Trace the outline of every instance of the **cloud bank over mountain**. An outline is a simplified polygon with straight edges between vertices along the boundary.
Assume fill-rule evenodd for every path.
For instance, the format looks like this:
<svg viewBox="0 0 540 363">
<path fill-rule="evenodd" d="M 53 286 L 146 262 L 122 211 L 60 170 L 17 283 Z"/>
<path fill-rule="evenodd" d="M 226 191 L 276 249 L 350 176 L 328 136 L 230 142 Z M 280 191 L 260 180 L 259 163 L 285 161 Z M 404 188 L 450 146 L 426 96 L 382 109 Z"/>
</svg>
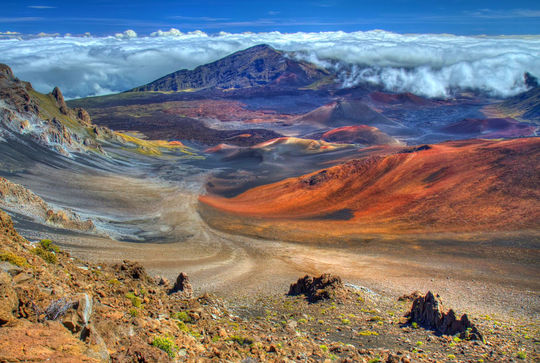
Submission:
<svg viewBox="0 0 540 363">
<path fill-rule="evenodd" d="M 524 71 L 540 77 L 540 36 L 516 37 L 470 37 L 447 35 L 404 35 L 381 31 L 345 33 L 340 32 L 302 33 L 283 34 L 278 32 L 209 35 L 200 31 L 185 33 L 173 29 L 166 31 L 158 31 L 142 38 L 131 30 L 108 37 L 44 37 L 9 39 L 0 39 L 0 62 L 9 64 L 20 79 L 30 80 L 37 90 L 48 92 L 55 86 L 60 86 L 66 96 L 72 98 L 119 92 L 147 83 L 164 75 L 185 68 L 191 68 L 216 60 L 233 52 L 258 44 L 265 43 L 279 49 L 291 52 L 291 56 L 301 58 L 338 71 L 343 87 L 349 87 L 365 82 L 383 85 L 389 91 L 407 91 L 430 97 L 448 97 L 456 90 L 480 90 L 499 97 L 514 95 L 526 89 L 523 79 Z"/>
</svg>

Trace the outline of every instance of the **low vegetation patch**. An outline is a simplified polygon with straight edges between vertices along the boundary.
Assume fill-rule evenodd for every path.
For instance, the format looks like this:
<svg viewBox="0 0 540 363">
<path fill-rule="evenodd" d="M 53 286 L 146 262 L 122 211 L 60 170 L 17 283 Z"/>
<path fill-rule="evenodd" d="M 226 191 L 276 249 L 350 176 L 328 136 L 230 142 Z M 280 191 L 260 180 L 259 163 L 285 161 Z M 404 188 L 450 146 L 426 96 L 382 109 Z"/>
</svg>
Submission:
<svg viewBox="0 0 540 363">
<path fill-rule="evenodd" d="M 240 345 L 250 345 L 254 343 L 254 340 L 250 338 L 237 335 L 234 335 L 230 337 L 229 336 L 228 340 L 233 341 L 239 344 Z"/>
<path fill-rule="evenodd" d="M 152 342 L 152 345 L 160 349 L 166 353 L 169 357 L 174 358 L 179 348 L 178 347 L 173 341 L 171 337 L 163 336 L 155 336 Z"/>
<path fill-rule="evenodd" d="M 53 264 L 57 263 L 57 258 L 54 252 L 49 251 L 40 246 L 33 248 L 32 253 L 40 257 L 48 263 Z"/>
<path fill-rule="evenodd" d="M 184 311 L 183 311 L 173 314 L 173 318 L 181 321 L 185 323 L 188 323 L 192 321 L 192 320 L 188 313 Z"/>
<path fill-rule="evenodd" d="M 130 292 L 125 295 L 126 297 L 126 298 L 130 299 L 131 302 L 134 308 L 140 308 L 142 305 L 142 300 L 140 297 L 136 296 L 134 292 Z"/>
<path fill-rule="evenodd" d="M 2 251 L 1 253 L 0 251 L 0 261 L 3 261 L 8 262 L 19 267 L 27 267 L 29 266 L 28 261 L 24 257 L 13 254 L 15 253 L 10 252 L 6 252 Z"/>
<path fill-rule="evenodd" d="M 60 252 L 60 248 L 56 245 L 49 239 L 44 239 L 39 242 L 40 247 L 47 251 L 52 252 L 58 253 Z"/>
</svg>

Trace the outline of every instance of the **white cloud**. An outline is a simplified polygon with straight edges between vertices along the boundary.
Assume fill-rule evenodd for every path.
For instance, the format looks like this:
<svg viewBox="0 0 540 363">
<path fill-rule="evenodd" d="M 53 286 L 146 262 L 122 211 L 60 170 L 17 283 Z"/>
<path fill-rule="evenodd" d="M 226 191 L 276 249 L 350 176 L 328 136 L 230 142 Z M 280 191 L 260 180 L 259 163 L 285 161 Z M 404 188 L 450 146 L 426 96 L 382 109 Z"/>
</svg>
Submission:
<svg viewBox="0 0 540 363">
<path fill-rule="evenodd" d="M 137 33 L 134 31 L 130 29 L 129 29 L 121 33 L 116 33 L 115 36 L 116 38 L 125 39 L 135 38 L 137 37 Z"/>
<path fill-rule="evenodd" d="M 181 32 L 181 31 L 175 28 L 171 28 L 170 30 L 166 31 L 159 30 L 150 34 L 150 36 L 155 37 L 179 37 L 185 34 Z"/>
<path fill-rule="evenodd" d="M 455 89 L 472 89 L 483 90 L 498 96 L 509 96 L 524 90 L 523 73 L 527 71 L 538 77 L 540 73 L 540 37 L 471 37 L 417 34 L 403 35 L 381 31 L 347 33 L 343 32 L 300 33 L 286 34 L 277 32 L 232 34 L 223 32 L 213 36 L 200 32 L 183 33 L 174 28 L 167 31 L 157 31 L 149 37 L 125 37 L 128 31 L 122 33 L 122 37 L 62 37 L 26 39 L 0 39 L 0 62 L 10 65 L 19 78 L 31 81 L 37 90 L 48 92 L 56 85 L 60 86 L 66 96 L 70 98 L 124 91 L 143 84 L 180 69 L 191 69 L 253 45 L 265 43 L 286 51 L 296 51 L 295 56 L 337 69 L 345 87 L 362 82 L 371 82 L 384 85 L 388 90 L 413 92 L 418 94 L 436 97 L 446 97 Z"/>
</svg>

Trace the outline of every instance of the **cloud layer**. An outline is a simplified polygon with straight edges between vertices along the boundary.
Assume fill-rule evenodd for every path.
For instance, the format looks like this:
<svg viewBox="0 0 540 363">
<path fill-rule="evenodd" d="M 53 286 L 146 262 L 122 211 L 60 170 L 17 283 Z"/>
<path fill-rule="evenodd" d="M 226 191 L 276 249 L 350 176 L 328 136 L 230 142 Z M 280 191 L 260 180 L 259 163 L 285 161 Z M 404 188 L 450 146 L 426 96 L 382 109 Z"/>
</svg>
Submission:
<svg viewBox="0 0 540 363">
<path fill-rule="evenodd" d="M 284 34 L 278 32 L 233 34 L 225 33 L 210 36 L 202 32 L 183 33 L 175 29 L 158 31 L 147 37 L 137 37 L 136 32 L 130 31 L 107 37 L 43 37 L 31 39 L 0 39 L 0 62 L 10 65 L 19 78 L 30 81 L 38 91 L 48 92 L 58 85 L 69 98 L 120 92 L 149 82 L 171 72 L 185 68 L 190 69 L 256 44 L 267 43 L 278 49 L 294 52 L 294 56 L 338 70 L 344 88 L 363 82 L 369 82 L 382 85 L 389 91 L 407 91 L 431 97 L 448 97 L 456 90 L 480 90 L 499 97 L 514 95 L 526 89 L 523 80 L 523 73 L 528 72 L 540 77 L 540 36 L 518 37 L 469 37 L 446 35 L 403 35 L 381 31 L 357 32 L 353 33 L 333 32 Z"/>
</svg>

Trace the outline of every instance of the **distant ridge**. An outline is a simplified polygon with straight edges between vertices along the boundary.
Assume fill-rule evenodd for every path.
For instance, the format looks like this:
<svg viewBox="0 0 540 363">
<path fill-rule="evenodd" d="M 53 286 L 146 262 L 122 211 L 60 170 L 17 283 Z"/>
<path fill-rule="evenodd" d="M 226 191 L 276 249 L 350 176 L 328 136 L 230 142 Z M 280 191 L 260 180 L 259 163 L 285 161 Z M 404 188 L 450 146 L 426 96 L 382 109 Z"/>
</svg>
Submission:
<svg viewBox="0 0 540 363">
<path fill-rule="evenodd" d="M 329 72 L 310 63 L 291 59 L 286 57 L 283 52 L 276 50 L 267 44 L 261 44 L 232 54 L 212 63 L 200 66 L 192 70 L 180 70 L 165 76 L 148 84 L 132 89 L 131 92 L 157 91 L 170 92 L 207 89 L 207 88 L 234 89 L 272 85 L 289 88 L 295 88 L 308 86 L 331 76 Z"/>
</svg>

